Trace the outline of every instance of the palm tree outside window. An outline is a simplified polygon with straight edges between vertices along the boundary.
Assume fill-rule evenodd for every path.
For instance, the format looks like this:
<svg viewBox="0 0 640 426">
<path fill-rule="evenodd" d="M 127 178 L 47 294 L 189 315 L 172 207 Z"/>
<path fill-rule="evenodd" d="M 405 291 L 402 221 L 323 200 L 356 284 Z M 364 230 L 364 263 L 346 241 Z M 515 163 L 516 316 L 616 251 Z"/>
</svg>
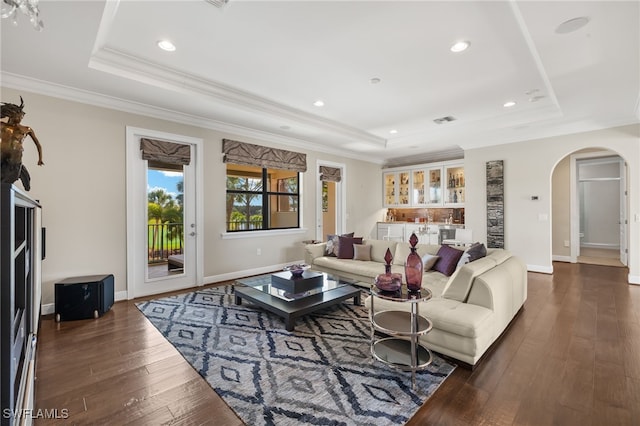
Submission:
<svg viewBox="0 0 640 426">
<path fill-rule="evenodd" d="M 294 228 L 299 228 L 299 173 L 291 170 L 284 170 L 232 164 L 227 164 L 226 230 L 230 232 Z"/>
</svg>

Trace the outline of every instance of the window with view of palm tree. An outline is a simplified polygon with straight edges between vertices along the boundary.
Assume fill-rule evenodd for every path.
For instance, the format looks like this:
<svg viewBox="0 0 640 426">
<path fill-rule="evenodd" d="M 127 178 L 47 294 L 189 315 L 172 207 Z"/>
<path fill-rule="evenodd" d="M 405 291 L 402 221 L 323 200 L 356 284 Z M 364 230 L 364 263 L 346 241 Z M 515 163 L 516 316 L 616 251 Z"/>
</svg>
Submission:
<svg viewBox="0 0 640 426">
<path fill-rule="evenodd" d="M 287 170 L 270 169 L 244 165 L 228 164 L 226 184 L 227 195 L 226 202 L 226 213 L 227 231 L 246 231 L 291 228 L 299 228 L 299 176 L 298 172 Z"/>
<path fill-rule="evenodd" d="M 173 195 L 164 188 L 153 188 L 148 191 L 148 202 L 147 206 L 148 216 L 148 259 L 150 263 L 164 262 L 171 254 L 182 254 L 184 243 L 183 210 L 183 181 L 180 181 L 176 184 L 177 194 Z"/>
</svg>

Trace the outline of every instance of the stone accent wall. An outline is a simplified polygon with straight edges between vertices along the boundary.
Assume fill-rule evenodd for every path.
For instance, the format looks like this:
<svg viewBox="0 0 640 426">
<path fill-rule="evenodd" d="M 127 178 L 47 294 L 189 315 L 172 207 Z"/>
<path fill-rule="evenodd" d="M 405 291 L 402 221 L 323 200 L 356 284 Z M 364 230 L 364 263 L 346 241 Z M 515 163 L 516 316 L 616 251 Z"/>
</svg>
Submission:
<svg viewBox="0 0 640 426">
<path fill-rule="evenodd" d="M 504 183 L 503 160 L 497 160 L 495 161 L 490 161 L 486 163 L 487 211 L 487 247 L 492 248 L 504 248 Z"/>
</svg>

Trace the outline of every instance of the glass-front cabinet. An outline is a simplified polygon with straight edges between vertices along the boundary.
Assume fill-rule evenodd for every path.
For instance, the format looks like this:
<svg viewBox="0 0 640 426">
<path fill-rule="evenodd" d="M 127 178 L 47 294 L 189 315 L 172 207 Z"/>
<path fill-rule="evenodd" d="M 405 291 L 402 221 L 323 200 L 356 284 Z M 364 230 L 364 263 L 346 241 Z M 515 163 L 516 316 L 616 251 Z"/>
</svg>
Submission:
<svg viewBox="0 0 640 426">
<path fill-rule="evenodd" d="M 391 207 L 403 206 L 408 207 L 446 206 L 450 207 L 463 205 L 465 198 L 465 188 L 464 165 L 459 162 L 444 162 L 419 165 L 409 167 L 405 170 L 388 171 L 383 173 L 384 207 Z"/>
<path fill-rule="evenodd" d="M 420 169 L 412 170 L 412 197 L 410 201 L 411 205 L 416 206 L 423 206 L 438 205 L 442 204 L 442 182 L 441 184 L 442 167 L 436 167 L 434 168 Z"/>
<path fill-rule="evenodd" d="M 400 205 L 410 205 L 410 171 L 402 171 L 398 173 L 399 181 L 399 198 L 398 200 Z"/>
<path fill-rule="evenodd" d="M 426 205 L 428 198 L 428 194 L 425 194 L 425 170 L 414 170 L 412 173 L 412 188 L 411 200 L 413 205 Z"/>
<path fill-rule="evenodd" d="M 460 164 L 455 165 L 444 166 L 444 173 L 446 177 L 445 204 L 463 204 L 465 200 L 465 184 L 464 167 Z"/>
<path fill-rule="evenodd" d="M 384 201 L 384 206 L 397 205 L 397 199 L 396 182 L 395 184 L 396 177 L 396 173 L 384 173 L 383 181 Z"/>
<path fill-rule="evenodd" d="M 384 194 L 384 202 L 385 206 L 406 206 L 410 205 L 410 171 L 398 171 L 396 172 L 387 172 L 383 174 Z"/>
<path fill-rule="evenodd" d="M 441 204 L 443 202 L 442 195 L 442 167 L 432 168 L 427 171 L 429 177 L 428 186 L 428 192 L 429 190 L 428 199 L 428 204 L 433 205 Z"/>
</svg>

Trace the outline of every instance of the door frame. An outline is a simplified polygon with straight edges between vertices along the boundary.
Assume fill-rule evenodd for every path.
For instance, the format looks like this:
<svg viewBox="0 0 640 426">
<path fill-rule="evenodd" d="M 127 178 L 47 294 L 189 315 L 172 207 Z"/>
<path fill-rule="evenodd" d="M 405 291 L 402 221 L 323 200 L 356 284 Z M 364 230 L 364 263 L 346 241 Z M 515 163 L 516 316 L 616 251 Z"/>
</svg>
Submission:
<svg viewBox="0 0 640 426">
<path fill-rule="evenodd" d="M 621 155 L 614 151 L 595 151 L 582 153 L 571 154 L 570 159 L 570 233 L 571 246 L 570 262 L 577 263 L 577 258 L 580 254 L 580 216 L 579 205 L 578 176 L 577 161 L 586 159 L 618 156 L 623 164 L 626 165 L 626 161 Z M 623 211 L 620 206 L 620 211 L 621 225 L 624 229 L 621 233 L 621 237 L 620 246 L 628 247 L 628 227 L 627 210 Z M 627 199 L 626 176 L 621 175 L 620 186 L 621 206 L 624 198 L 624 203 L 628 206 Z M 622 261 L 628 259 L 619 259 Z M 624 242 L 622 236 L 624 234 Z M 626 266 L 627 262 L 623 262 Z"/>
<path fill-rule="evenodd" d="M 203 251 L 204 247 L 203 228 L 204 209 L 202 184 L 203 180 L 202 139 L 181 135 L 128 126 L 126 126 L 126 194 L 127 228 L 127 299 L 203 285 L 204 281 Z M 141 203 L 140 190 L 141 183 L 146 182 L 146 167 L 140 167 L 141 162 L 139 142 L 142 137 L 162 140 L 191 145 L 195 170 L 195 222 L 196 226 L 195 245 L 195 278 L 190 282 L 167 289 L 170 279 L 163 279 L 166 285 L 158 285 L 158 292 L 140 292 L 134 283 L 142 277 L 146 281 L 146 270 L 142 247 L 146 247 L 146 231 L 140 218 L 145 216 L 146 210 L 145 199 Z"/>
<path fill-rule="evenodd" d="M 342 234 L 346 228 L 346 189 L 344 185 L 347 177 L 347 169 L 346 164 L 327 161 L 318 159 L 316 162 L 316 176 L 315 180 L 316 190 L 316 221 L 315 240 L 324 241 L 323 224 L 322 197 L 322 182 L 320 179 L 320 166 L 332 167 L 341 169 L 341 178 L 340 182 L 335 182 L 336 206 L 335 212 L 336 216 L 336 234 Z"/>
</svg>

